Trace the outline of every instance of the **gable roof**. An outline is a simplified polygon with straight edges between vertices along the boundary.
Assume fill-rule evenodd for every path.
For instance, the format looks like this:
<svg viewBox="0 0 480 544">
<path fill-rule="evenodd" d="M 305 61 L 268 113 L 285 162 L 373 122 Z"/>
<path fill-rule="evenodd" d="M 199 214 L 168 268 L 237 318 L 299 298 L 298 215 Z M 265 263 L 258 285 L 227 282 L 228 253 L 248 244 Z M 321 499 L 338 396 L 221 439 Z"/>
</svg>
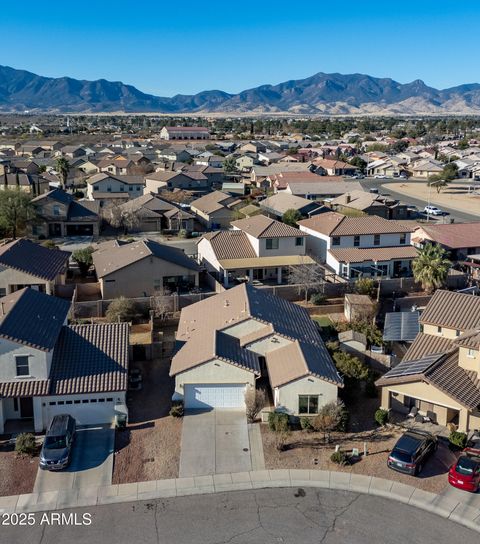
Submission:
<svg viewBox="0 0 480 544">
<path fill-rule="evenodd" d="M 52 281 L 61 273 L 65 271 L 71 254 L 69 252 L 56 249 L 49 249 L 24 238 L 22 238 L 3 243 L 0 247 L 0 265 L 6 267 L 26 273 L 44 280 Z"/>
<path fill-rule="evenodd" d="M 414 233 L 413 237 L 421 238 L 421 233 L 423 230 L 429 239 L 444 246 L 451 249 L 480 247 L 480 222 L 469 222 L 467 223 L 460 223 L 429 225 L 422 225 L 417 228 Z"/>
<path fill-rule="evenodd" d="M 53 348 L 70 309 L 70 301 L 45 294 L 30 288 L 25 288 L 0 298 L 0 337 L 7 340 L 32 347 L 44 351 L 49 351 Z"/>
<path fill-rule="evenodd" d="M 463 331 L 471 330 L 480 327 L 480 297 L 468 294 L 451 291 L 441 290 L 437 290 L 430 300 L 421 316 L 420 321 L 423 324 L 430 324 Z"/>
<path fill-rule="evenodd" d="M 286 224 L 260 214 L 254 216 L 231 222 L 232 226 L 245 232 L 256 238 L 287 237 L 298 237 L 307 236 L 306 234 L 298 229 Z"/>
<path fill-rule="evenodd" d="M 259 203 L 260 207 L 264 209 L 268 212 L 273 212 L 279 215 L 283 215 L 287 210 L 292 209 L 298 210 L 300 211 L 310 209 L 317 209 L 322 206 L 311 200 L 310 200 L 284 192 L 279 192 L 263 200 Z"/>
<path fill-rule="evenodd" d="M 243 231 L 230 231 L 217 231 L 204 234 L 200 241 L 204 239 L 209 241 L 216 256 L 217 260 L 230 259 L 244 259 L 257 257 L 256 253 L 247 236 Z"/>
<path fill-rule="evenodd" d="M 140 241 L 126 244 L 115 244 L 108 247 L 101 248 L 93 253 L 93 262 L 98 277 L 102 278 L 110 274 L 126 267 L 147 257 L 153 256 L 157 258 L 197 272 L 200 268 L 196 262 L 185 254 L 181 249 L 165 244 L 161 244 L 153 240 L 145 239 Z"/>
<path fill-rule="evenodd" d="M 129 323 L 111 323 L 109 324 L 98 324 L 67 326 L 63 327 L 54 352 L 50 377 L 50 394 L 53 395 L 123 391 L 127 390 L 129 339 Z"/>
</svg>

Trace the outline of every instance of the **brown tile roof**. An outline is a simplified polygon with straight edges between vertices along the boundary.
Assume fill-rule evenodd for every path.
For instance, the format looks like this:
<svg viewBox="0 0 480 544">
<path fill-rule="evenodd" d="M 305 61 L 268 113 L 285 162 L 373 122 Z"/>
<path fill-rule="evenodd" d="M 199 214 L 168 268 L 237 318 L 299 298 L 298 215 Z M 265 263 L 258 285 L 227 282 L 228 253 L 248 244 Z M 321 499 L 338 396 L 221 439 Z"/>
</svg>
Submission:
<svg viewBox="0 0 480 544">
<path fill-rule="evenodd" d="M 448 248 L 454 249 L 463 248 L 471 248 L 480 247 L 480 222 L 471 222 L 469 223 L 461 223 L 430 225 L 422 225 L 416 230 L 414 236 L 417 238 L 424 238 L 422 231 L 424 232 L 427 238 Z"/>
<path fill-rule="evenodd" d="M 217 260 L 232 259 L 239 259 L 256 258 L 257 256 L 245 232 L 241 231 L 215 231 L 217 232 L 207 233 L 201 239 L 209 240 Z"/>
<path fill-rule="evenodd" d="M 230 195 L 219 191 L 214 191 L 198 199 L 194 200 L 191 204 L 191 210 L 198 210 L 206 214 L 210 214 L 225 207 L 232 202 L 233 202 L 234 198 Z"/>
<path fill-rule="evenodd" d="M 55 348 L 50 375 L 51 385 L 49 394 L 54 395 L 123 391 L 127 390 L 129 350 L 129 323 L 112 323 L 108 324 L 79 325 L 64 327 Z"/>
<path fill-rule="evenodd" d="M 342 236 L 397 233 L 407 233 L 412 231 L 411 228 L 399 222 L 388 220 L 378 216 L 349 217 L 333 212 L 327 212 L 299 222 L 299 224 L 317 232 L 331 236 Z"/>
<path fill-rule="evenodd" d="M 454 341 L 455 344 L 461 347 L 465 347 L 475 349 L 480 349 L 480 332 L 479 328 L 474 330 L 466 332 L 456 339 Z"/>
<path fill-rule="evenodd" d="M 237 228 L 247 233 L 256 238 L 287 237 L 296 237 L 307 236 L 307 234 L 295 228 L 260 214 L 258 215 L 231 222 L 232 226 Z"/>
<path fill-rule="evenodd" d="M 205 127 L 195 126 L 166 126 L 164 127 L 167 131 L 172 132 L 204 132 L 208 133 L 209 129 Z"/>
<path fill-rule="evenodd" d="M 93 262 L 98 277 L 102 278 L 110 274 L 148 257 L 155 257 L 161 260 L 173 263 L 181 267 L 192 270 L 198 271 L 199 267 L 196 262 L 185 254 L 183 250 L 166 244 L 162 244 L 152 240 L 146 239 L 140 241 L 119 245 L 107 246 L 93 253 Z"/>
<path fill-rule="evenodd" d="M 423 333 L 419 333 L 405 354 L 402 360 L 412 360 L 419 359 L 429 354 L 442 354 L 453 349 L 452 340 L 441 336 L 432 335 Z"/>
<path fill-rule="evenodd" d="M 434 294 L 420 318 L 420 323 L 437 325 L 462 331 L 471 330 L 480 327 L 480 297 L 467 294 L 443 290 L 437 290 Z"/>
<path fill-rule="evenodd" d="M 49 394 L 50 380 L 23 380 L 4 382 L 0 382 L 0 398 L 24 397 L 41 396 L 45 396 Z"/>
<path fill-rule="evenodd" d="M 388 261 L 394 259 L 400 259 L 404 260 L 413 259 L 417 256 L 417 250 L 412 246 L 398 246 L 392 247 L 358 248 L 359 247 L 350 248 L 330 249 L 329 252 L 337 261 L 355 263 L 370 261 L 378 262 L 383 261 Z"/>
<path fill-rule="evenodd" d="M 0 247 L 0 265 L 49 281 L 53 281 L 58 275 L 65 272 L 68 264 L 68 260 L 71 254 L 69 252 L 56 249 L 49 249 L 33 242 L 23 238 L 3 243 Z"/>
</svg>

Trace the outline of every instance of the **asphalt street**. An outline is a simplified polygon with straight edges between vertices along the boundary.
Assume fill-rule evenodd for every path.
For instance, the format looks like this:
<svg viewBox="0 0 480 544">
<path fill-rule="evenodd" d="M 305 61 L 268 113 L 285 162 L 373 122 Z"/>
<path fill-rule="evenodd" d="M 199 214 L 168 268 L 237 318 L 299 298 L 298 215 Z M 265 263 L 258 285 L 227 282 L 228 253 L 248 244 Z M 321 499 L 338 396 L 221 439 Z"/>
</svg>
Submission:
<svg viewBox="0 0 480 544">
<path fill-rule="evenodd" d="M 117 504 L 65 511 L 72 523 L 75 513 L 77 523 L 82 523 L 83 513 L 91 514 L 91 524 L 73 526 L 65 523 L 58 525 L 41 524 L 42 518 L 52 520 L 52 513 L 36 513 L 33 525 L 24 527 L 3 525 L 0 534 L 0 542 L 11 544 L 72 544 L 100 543 L 105 544 L 173 544 L 261 544 L 317 543 L 330 544 L 396 544 L 403 543 L 440 544 L 458 542 L 465 544 L 479 544 L 479 534 L 452 522 L 408 505 L 373 496 L 348 492 L 306 488 L 296 489 L 282 489 L 278 488 L 192 496 Z"/>
</svg>

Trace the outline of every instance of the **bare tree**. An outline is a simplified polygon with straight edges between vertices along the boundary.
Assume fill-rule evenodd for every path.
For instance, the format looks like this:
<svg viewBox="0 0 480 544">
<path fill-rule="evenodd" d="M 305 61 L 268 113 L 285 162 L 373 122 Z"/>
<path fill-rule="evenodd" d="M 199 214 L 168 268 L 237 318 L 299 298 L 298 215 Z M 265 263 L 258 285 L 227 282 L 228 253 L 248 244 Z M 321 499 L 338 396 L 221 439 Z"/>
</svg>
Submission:
<svg viewBox="0 0 480 544">
<path fill-rule="evenodd" d="M 265 407 L 267 400 L 266 395 L 264 390 L 260 389 L 256 389 L 252 387 L 253 388 L 248 388 L 245 394 L 246 414 L 248 423 L 253 423 L 262 409 Z"/>
<path fill-rule="evenodd" d="M 115 204 L 114 204 L 105 211 L 107 220 L 114 228 L 123 228 L 125 234 L 137 227 L 140 222 L 139 210 L 134 209 L 131 207 Z"/>
<path fill-rule="evenodd" d="M 316 431 L 324 433 L 324 438 L 325 442 L 329 442 L 330 438 L 330 433 L 337 429 L 340 426 L 345 408 L 343 402 L 338 400 L 327 404 L 321 407 L 317 416 L 313 420 L 312 425 Z"/>
<path fill-rule="evenodd" d="M 324 286 L 324 278 L 325 272 L 323 267 L 319 263 L 313 262 L 308 262 L 303 258 L 300 264 L 290 267 L 288 279 L 289 284 L 297 285 L 300 294 L 303 289 L 305 296 L 305 302 L 308 302 L 308 295 L 311 290 L 318 290 Z"/>
<path fill-rule="evenodd" d="M 151 298 L 151 308 L 154 317 L 165 321 L 172 310 L 171 302 L 168 298 L 171 292 L 167 289 L 163 289 L 163 290 Z"/>
</svg>

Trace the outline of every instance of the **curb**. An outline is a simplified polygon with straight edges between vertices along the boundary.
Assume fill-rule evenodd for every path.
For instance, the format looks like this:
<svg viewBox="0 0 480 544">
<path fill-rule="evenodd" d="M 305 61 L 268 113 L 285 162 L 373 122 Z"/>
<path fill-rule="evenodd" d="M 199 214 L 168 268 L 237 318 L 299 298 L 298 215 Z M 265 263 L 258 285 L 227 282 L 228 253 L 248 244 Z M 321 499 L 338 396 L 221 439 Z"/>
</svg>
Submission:
<svg viewBox="0 0 480 544">
<path fill-rule="evenodd" d="M 480 510 L 447 497 L 421 490 L 412 486 L 380 478 L 343 472 L 315 470 L 281 469 L 221 474 L 103 486 L 0 497 L 0 513 L 37 512 L 70 508 L 94 506 L 117 503 L 200 494 L 207 494 L 254 489 L 269 488 L 307 487 L 349 491 L 382 497 L 411 505 L 455 522 L 480 533 Z"/>
</svg>

